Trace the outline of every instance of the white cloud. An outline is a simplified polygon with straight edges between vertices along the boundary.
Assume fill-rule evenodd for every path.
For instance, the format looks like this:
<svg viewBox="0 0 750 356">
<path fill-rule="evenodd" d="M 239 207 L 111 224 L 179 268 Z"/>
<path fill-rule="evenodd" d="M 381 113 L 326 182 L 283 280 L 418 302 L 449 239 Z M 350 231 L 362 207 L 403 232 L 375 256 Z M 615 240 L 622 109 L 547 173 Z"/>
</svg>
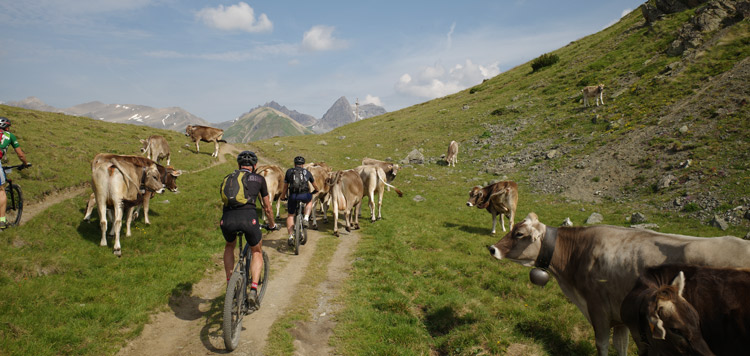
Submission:
<svg viewBox="0 0 750 356">
<path fill-rule="evenodd" d="M 302 48 L 311 51 L 322 51 L 339 49 L 347 47 L 348 45 L 347 41 L 335 38 L 332 34 L 335 28 L 331 26 L 318 25 L 311 28 L 311 29 L 304 33 L 302 43 Z"/>
<path fill-rule="evenodd" d="M 365 98 L 362 103 L 363 105 L 366 104 L 373 104 L 379 106 L 383 106 L 381 99 L 379 97 L 370 95 L 371 94 L 367 94 Z"/>
<path fill-rule="evenodd" d="M 261 14 L 256 18 L 254 9 L 244 2 L 239 2 L 238 4 L 225 7 L 221 4 L 216 8 L 204 8 L 197 12 L 196 16 L 203 21 L 206 25 L 223 30 L 238 30 L 255 33 L 258 32 L 270 32 L 273 28 L 273 24 L 268 18 L 266 14 Z"/>
<path fill-rule="evenodd" d="M 467 59 L 464 64 L 457 64 L 447 72 L 440 63 L 430 67 L 425 67 L 417 74 L 413 77 L 409 74 L 403 74 L 395 86 L 396 90 L 401 93 L 429 99 L 437 98 L 454 93 L 480 83 L 484 79 L 494 77 L 500 73 L 498 62 L 485 66 L 474 64 L 471 60 Z"/>
</svg>

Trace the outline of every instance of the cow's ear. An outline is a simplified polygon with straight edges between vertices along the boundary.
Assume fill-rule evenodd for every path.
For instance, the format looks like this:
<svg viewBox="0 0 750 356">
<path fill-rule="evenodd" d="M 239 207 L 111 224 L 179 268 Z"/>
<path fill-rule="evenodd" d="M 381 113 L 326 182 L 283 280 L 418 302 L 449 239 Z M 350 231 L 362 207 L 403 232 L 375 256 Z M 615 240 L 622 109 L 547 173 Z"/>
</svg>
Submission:
<svg viewBox="0 0 750 356">
<path fill-rule="evenodd" d="M 182 171 L 180 170 L 174 170 L 176 171 L 172 171 L 171 174 L 176 177 L 181 175 L 182 173 Z"/>
<path fill-rule="evenodd" d="M 537 241 L 541 239 L 542 235 L 542 231 L 538 230 L 536 227 L 532 226 L 530 226 L 532 241 Z"/>
<path fill-rule="evenodd" d="M 658 310 L 648 316 L 649 327 L 651 328 L 652 333 L 652 337 L 655 339 L 664 340 L 666 336 L 666 330 L 664 329 L 663 322 L 659 316 Z"/>
<path fill-rule="evenodd" d="M 143 143 L 147 142 L 143 139 L 140 139 L 141 144 L 142 143 Z"/>
<path fill-rule="evenodd" d="M 678 296 L 682 297 L 685 285 L 685 277 L 683 271 L 680 271 L 679 273 L 672 282 L 671 285 L 677 288 L 678 290 Z"/>
</svg>

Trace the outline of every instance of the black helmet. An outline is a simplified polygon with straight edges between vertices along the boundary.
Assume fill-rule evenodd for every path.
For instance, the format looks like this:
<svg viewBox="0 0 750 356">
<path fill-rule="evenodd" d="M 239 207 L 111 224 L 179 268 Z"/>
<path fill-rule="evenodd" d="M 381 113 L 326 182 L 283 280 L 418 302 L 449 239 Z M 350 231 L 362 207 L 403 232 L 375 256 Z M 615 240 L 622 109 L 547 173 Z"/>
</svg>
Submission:
<svg viewBox="0 0 750 356">
<path fill-rule="evenodd" d="M 0 117 L 0 129 L 4 129 L 4 130 L 11 126 L 11 123 L 9 119 L 5 117 Z"/>
<path fill-rule="evenodd" d="M 240 166 L 252 166 L 258 163 L 258 159 L 254 152 L 250 151 L 242 151 L 237 157 L 237 161 Z"/>
<path fill-rule="evenodd" d="M 294 158 L 294 164 L 297 165 L 301 165 L 305 164 L 305 158 L 301 156 L 298 156 Z"/>
</svg>

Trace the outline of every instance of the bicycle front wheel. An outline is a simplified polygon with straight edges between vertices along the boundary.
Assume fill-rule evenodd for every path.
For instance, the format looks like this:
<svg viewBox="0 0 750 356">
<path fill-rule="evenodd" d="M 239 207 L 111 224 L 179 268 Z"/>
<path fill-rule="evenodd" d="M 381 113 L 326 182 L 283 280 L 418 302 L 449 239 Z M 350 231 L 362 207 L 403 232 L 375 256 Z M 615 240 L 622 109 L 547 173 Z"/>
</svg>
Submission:
<svg viewBox="0 0 750 356">
<path fill-rule="evenodd" d="M 236 268 L 228 283 L 225 299 L 223 319 L 223 334 L 225 346 L 228 351 L 233 351 L 238 346 L 242 327 L 242 321 L 244 314 L 244 306 L 246 297 L 245 290 L 246 281 L 244 275 Z"/>
<path fill-rule="evenodd" d="M 5 189 L 6 193 L 7 200 L 6 211 L 6 220 L 9 224 L 13 225 L 17 225 L 20 223 L 23 209 L 23 201 L 22 192 L 20 186 L 16 184 L 8 184 Z"/>
<path fill-rule="evenodd" d="M 270 267 L 269 260 L 268 256 L 264 250 L 263 252 L 263 267 L 261 271 L 261 274 L 258 285 L 258 289 L 257 302 L 259 308 L 262 300 L 269 282 L 269 275 Z"/>
</svg>

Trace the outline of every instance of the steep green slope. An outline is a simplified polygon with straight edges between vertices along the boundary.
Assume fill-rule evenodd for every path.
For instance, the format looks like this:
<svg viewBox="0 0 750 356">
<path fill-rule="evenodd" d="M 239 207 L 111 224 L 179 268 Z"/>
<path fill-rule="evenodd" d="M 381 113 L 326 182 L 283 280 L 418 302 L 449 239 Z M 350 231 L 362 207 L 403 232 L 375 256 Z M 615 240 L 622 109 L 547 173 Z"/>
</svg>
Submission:
<svg viewBox="0 0 750 356">
<path fill-rule="evenodd" d="M 266 107 L 261 107 L 253 111 L 242 116 L 228 128 L 225 130 L 224 137 L 228 142 L 237 143 L 245 143 L 269 138 L 277 136 L 291 136 L 312 134 L 312 131 L 306 128 L 286 115 L 272 108 Z"/>
</svg>

